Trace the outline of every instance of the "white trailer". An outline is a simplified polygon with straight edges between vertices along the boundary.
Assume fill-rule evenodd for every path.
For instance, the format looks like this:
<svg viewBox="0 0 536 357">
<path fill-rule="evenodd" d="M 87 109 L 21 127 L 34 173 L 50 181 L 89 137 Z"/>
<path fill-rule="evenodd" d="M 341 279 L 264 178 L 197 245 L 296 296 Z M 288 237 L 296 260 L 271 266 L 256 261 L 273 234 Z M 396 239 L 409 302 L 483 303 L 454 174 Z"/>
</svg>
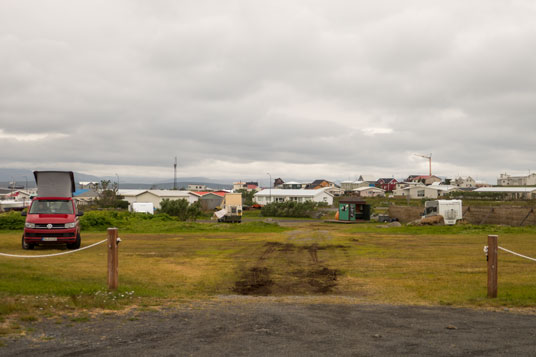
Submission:
<svg viewBox="0 0 536 357">
<path fill-rule="evenodd" d="M 226 193 L 223 200 L 222 205 L 222 209 L 214 213 L 214 217 L 218 219 L 218 222 L 223 222 L 240 223 L 242 216 L 242 193 Z"/>
<path fill-rule="evenodd" d="M 443 217 L 446 225 L 454 225 L 457 221 L 462 219 L 463 214 L 462 207 L 462 200 L 435 200 L 431 201 L 425 201 L 425 209 L 424 216 L 427 217 L 434 216 L 438 215 Z"/>
</svg>

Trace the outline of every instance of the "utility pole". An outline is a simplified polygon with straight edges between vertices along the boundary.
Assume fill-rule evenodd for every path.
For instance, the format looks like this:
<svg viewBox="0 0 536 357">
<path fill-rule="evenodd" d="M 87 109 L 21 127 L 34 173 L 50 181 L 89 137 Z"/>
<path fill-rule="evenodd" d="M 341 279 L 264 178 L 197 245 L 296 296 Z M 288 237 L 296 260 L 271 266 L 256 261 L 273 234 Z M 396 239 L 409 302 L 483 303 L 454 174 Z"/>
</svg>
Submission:
<svg viewBox="0 0 536 357">
<path fill-rule="evenodd" d="M 174 168 L 174 179 L 173 190 L 174 190 L 178 189 L 176 187 L 176 180 L 177 164 L 177 158 L 175 155 Z"/>
<path fill-rule="evenodd" d="M 272 182 L 271 175 L 268 171 L 267 174 L 268 176 L 269 174 L 270 183 L 269 181 L 270 187 L 269 185 L 270 195 L 270 203 L 272 203 Z"/>
<path fill-rule="evenodd" d="M 427 156 L 428 155 L 416 154 L 413 155 L 421 157 L 427 159 L 428 159 L 429 163 L 429 176 L 432 176 L 432 153 L 431 153 Z"/>
</svg>

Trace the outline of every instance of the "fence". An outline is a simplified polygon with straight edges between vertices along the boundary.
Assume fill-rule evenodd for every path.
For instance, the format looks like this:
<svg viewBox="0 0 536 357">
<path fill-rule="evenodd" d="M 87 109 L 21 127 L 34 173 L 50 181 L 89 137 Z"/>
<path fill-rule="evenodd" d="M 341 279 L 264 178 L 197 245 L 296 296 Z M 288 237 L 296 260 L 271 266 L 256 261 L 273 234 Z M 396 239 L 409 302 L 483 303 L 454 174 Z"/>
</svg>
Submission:
<svg viewBox="0 0 536 357">
<path fill-rule="evenodd" d="M 486 253 L 487 261 L 488 272 L 487 277 L 488 297 L 493 298 L 497 297 L 498 283 L 498 251 L 501 250 L 519 257 L 532 261 L 536 262 L 536 258 L 532 258 L 515 252 L 505 248 L 498 246 L 498 235 L 488 235 L 488 245 L 484 247 L 484 252 Z"/>
<path fill-rule="evenodd" d="M 536 225 L 536 210 L 531 207 L 509 206 L 468 206 L 463 208 L 463 218 L 467 223 L 474 224 L 496 224 L 516 226 Z M 402 223 L 406 223 L 420 219 L 425 207 L 405 206 L 396 206 L 394 205 L 389 207 L 389 217 L 396 218 Z"/>
<path fill-rule="evenodd" d="M 31 258 L 44 258 L 53 257 L 75 253 L 94 247 L 108 241 L 108 258 L 107 262 L 108 266 L 108 289 L 115 290 L 118 286 L 118 246 L 121 240 L 118 236 L 118 228 L 108 228 L 107 232 L 108 234 L 107 239 L 101 241 L 79 249 L 64 252 L 42 255 L 19 255 L 3 253 L 0 253 L 0 256 L 11 258 L 20 258 L 24 259 Z"/>
</svg>

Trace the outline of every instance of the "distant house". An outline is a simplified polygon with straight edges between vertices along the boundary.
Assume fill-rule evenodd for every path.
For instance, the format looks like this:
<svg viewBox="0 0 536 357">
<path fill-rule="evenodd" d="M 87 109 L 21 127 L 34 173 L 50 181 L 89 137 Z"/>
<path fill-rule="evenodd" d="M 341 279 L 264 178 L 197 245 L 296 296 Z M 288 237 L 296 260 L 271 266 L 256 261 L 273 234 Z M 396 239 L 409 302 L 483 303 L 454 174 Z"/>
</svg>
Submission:
<svg viewBox="0 0 536 357">
<path fill-rule="evenodd" d="M 124 200 L 128 201 L 131 208 L 132 203 L 138 202 L 143 203 L 152 203 L 155 209 L 160 209 L 160 204 L 163 199 L 167 199 L 174 200 L 183 199 L 187 200 L 190 204 L 196 202 L 200 197 L 188 191 L 168 190 L 143 190 L 123 189 L 118 190 L 118 195 L 124 196 Z"/>
<path fill-rule="evenodd" d="M 394 178 L 381 178 L 376 181 L 376 182 L 375 186 L 382 189 L 387 192 L 391 192 L 396 189 L 396 184 L 399 182 Z"/>
<path fill-rule="evenodd" d="M 512 176 L 505 173 L 504 174 L 500 174 L 500 176 L 497 180 L 497 185 L 502 186 L 536 186 L 536 173 L 533 173 L 526 176 Z"/>
<path fill-rule="evenodd" d="M 342 181 L 341 184 L 341 189 L 345 191 L 345 192 L 349 192 L 353 190 L 354 189 L 361 187 L 370 187 L 369 183 L 365 181 Z"/>
<path fill-rule="evenodd" d="M 265 189 L 254 194 L 254 201 L 259 204 L 263 205 L 274 202 L 279 202 L 279 203 L 288 201 L 303 202 L 309 201 L 318 202 L 324 202 L 329 205 L 333 205 L 333 195 L 325 191 L 328 189 L 319 189 L 315 190 L 303 189 Z"/>
<path fill-rule="evenodd" d="M 393 192 L 394 196 L 401 197 L 408 197 L 411 199 L 437 199 L 451 192 L 460 190 L 460 188 L 456 186 L 446 185 L 433 184 L 428 186 L 421 183 L 417 185 L 410 185 L 404 188 L 397 189 Z"/>
<path fill-rule="evenodd" d="M 455 179 L 454 179 L 452 183 L 457 186 L 461 188 L 475 188 L 477 183 L 476 182 L 472 177 L 468 176 L 469 177 L 458 177 Z"/>
<path fill-rule="evenodd" d="M 352 190 L 357 196 L 362 197 L 385 197 L 385 190 L 381 188 L 375 187 L 362 187 Z"/>
<path fill-rule="evenodd" d="M 362 181 L 367 182 L 370 187 L 374 187 L 377 180 L 374 176 L 370 175 L 360 175 L 357 181 Z"/>
<path fill-rule="evenodd" d="M 286 182 L 277 186 L 276 187 L 276 188 L 281 189 L 291 189 L 295 190 L 296 189 L 304 189 L 307 184 L 297 182 L 293 181 L 288 181 L 290 182 Z"/>
<path fill-rule="evenodd" d="M 206 185 L 198 184 L 188 184 L 187 188 L 189 192 L 190 191 L 205 191 L 207 190 L 207 186 Z"/>
<path fill-rule="evenodd" d="M 259 189 L 259 187 L 258 182 L 243 182 L 239 181 L 241 182 L 234 182 L 233 185 L 233 191 L 243 190 L 247 190 L 249 192 L 254 191 L 258 191 Z"/>
<path fill-rule="evenodd" d="M 335 187 L 337 186 L 333 183 L 329 181 L 322 179 L 318 179 L 305 186 L 305 189 L 317 189 L 331 187 Z"/>
<path fill-rule="evenodd" d="M 406 189 L 406 188 L 416 186 L 425 186 L 423 183 L 419 182 L 409 182 L 403 181 L 405 182 L 399 182 L 397 183 L 395 188 L 392 192 L 394 196 L 404 196 L 406 191 L 403 190 Z"/>
<path fill-rule="evenodd" d="M 410 175 L 406 180 L 406 182 L 420 182 L 426 185 L 430 185 L 436 182 L 441 182 L 441 178 L 438 177 L 434 175 L 431 176 L 427 175 Z"/>
<path fill-rule="evenodd" d="M 255 191 L 259 191 L 260 189 L 258 182 L 246 182 L 246 189 L 248 192 Z"/>
<path fill-rule="evenodd" d="M 233 191 L 241 190 L 246 188 L 246 183 L 241 181 L 237 182 L 233 182 Z"/>
<path fill-rule="evenodd" d="M 279 186 L 285 183 L 284 182 L 281 178 L 276 178 L 273 183 L 272 189 L 273 188 L 277 187 Z"/>
<path fill-rule="evenodd" d="M 339 187 L 329 187 L 325 189 L 326 192 L 331 194 L 332 195 L 336 197 L 341 196 L 342 196 L 345 194 L 345 190 Z"/>
</svg>

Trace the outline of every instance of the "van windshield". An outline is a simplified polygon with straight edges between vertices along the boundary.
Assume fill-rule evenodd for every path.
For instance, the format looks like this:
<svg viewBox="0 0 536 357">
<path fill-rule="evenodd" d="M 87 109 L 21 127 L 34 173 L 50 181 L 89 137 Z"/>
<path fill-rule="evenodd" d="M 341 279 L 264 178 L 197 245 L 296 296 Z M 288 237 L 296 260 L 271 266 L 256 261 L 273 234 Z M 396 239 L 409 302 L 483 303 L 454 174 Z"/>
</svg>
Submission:
<svg viewBox="0 0 536 357">
<path fill-rule="evenodd" d="M 31 206 L 29 213 L 32 214 L 73 214 L 73 206 L 71 201 L 65 200 L 35 200 Z"/>
<path fill-rule="evenodd" d="M 436 214 L 438 213 L 437 206 L 433 206 L 431 207 L 426 207 L 425 211 L 425 215 Z"/>
</svg>

